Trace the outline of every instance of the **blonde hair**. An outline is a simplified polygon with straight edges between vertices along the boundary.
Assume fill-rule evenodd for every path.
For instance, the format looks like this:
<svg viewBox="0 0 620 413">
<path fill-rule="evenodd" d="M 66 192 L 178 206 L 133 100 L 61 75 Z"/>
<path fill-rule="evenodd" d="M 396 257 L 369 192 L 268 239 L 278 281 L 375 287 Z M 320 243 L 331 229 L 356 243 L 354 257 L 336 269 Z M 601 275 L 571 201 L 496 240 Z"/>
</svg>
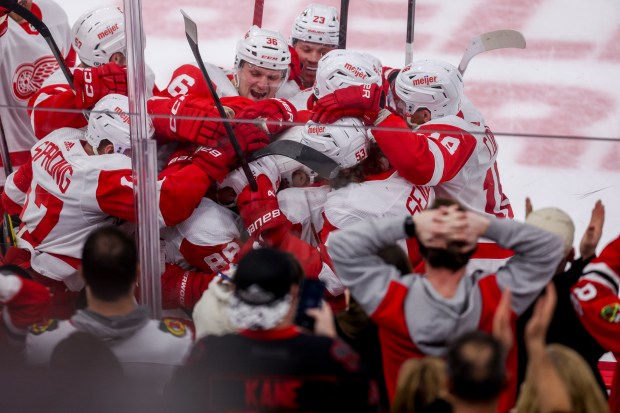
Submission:
<svg viewBox="0 0 620 413">
<path fill-rule="evenodd" d="M 446 365 L 444 360 L 432 357 L 428 357 L 420 359 L 409 359 L 402 366 L 399 372 L 395 396 L 392 405 L 391 413 L 413 413 L 420 412 L 444 393 L 446 386 Z"/>
<path fill-rule="evenodd" d="M 575 351 L 565 346 L 558 344 L 551 344 L 546 347 L 546 352 L 568 393 L 571 401 L 572 413 L 588 413 L 592 412 L 603 413 L 609 413 L 609 408 L 607 402 L 598 385 L 590 368 L 583 358 Z M 531 370 L 528 367 L 516 408 L 516 413 L 539 413 L 539 398 L 535 388 Z"/>
</svg>

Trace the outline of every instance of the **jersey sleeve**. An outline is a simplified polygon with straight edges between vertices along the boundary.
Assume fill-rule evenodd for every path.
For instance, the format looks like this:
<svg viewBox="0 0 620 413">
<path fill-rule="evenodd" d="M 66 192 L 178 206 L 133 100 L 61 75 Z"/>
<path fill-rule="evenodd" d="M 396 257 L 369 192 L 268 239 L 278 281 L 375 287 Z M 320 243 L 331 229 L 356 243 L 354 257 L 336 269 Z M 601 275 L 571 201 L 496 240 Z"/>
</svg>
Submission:
<svg viewBox="0 0 620 413">
<path fill-rule="evenodd" d="M 78 129 L 87 126 L 87 121 L 83 113 L 76 106 L 76 100 L 74 91 L 66 84 L 46 85 L 34 95 L 30 100 L 28 110 L 35 135 L 38 139 L 42 139 L 50 133 L 57 129 L 64 127 L 69 127 Z M 54 109 L 63 109 L 62 113 Z"/>
<path fill-rule="evenodd" d="M 211 183 L 210 179 L 201 169 L 194 165 L 189 165 L 184 168 L 163 178 L 157 182 L 157 186 L 159 210 L 159 221 L 161 226 L 169 226 L 178 224 L 189 217 L 204 195 Z M 133 185 L 132 171 L 128 169 L 109 171 L 100 171 L 96 193 L 97 201 L 101 210 L 106 213 L 131 222 L 135 221 Z"/>
<path fill-rule="evenodd" d="M 373 130 L 373 134 L 380 148 L 401 176 L 415 184 L 433 186 L 452 179 L 461 169 L 472 154 L 476 146 L 476 138 L 456 126 L 435 124 L 427 127 L 422 126 L 415 131 L 410 130 L 405 121 L 397 115 L 390 114 L 378 125 L 379 129 Z"/>
<path fill-rule="evenodd" d="M 620 350 L 620 342 L 618 338 L 620 334 L 620 299 L 617 295 L 620 291 L 620 236 L 607 246 L 600 255 L 585 267 L 583 276 L 571 290 L 571 299 L 577 314 L 585 328 L 602 347 L 617 354 Z"/>
<path fill-rule="evenodd" d="M 202 271 L 215 273 L 227 270 L 231 264 L 236 263 L 241 247 L 241 241 L 237 239 L 232 240 L 228 243 L 216 245 L 203 245 L 195 244 L 187 239 L 183 239 L 180 248 L 180 252 L 188 263 L 194 267 Z"/>
<path fill-rule="evenodd" d="M 192 94 L 200 97 L 211 98 L 211 94 L 199 68 L 194 65 L 189 64 L 185 64 L 175 70 L 168 85 L 156 94 L 160 97 L 171 98 L 181 95 Z"/>
<path fill-rule="evenodd" d="M 6 180 L 4 190 L 1 196 L 3 205 L 6 212 L 12 215 L 20 214 L 25 203 L 27 193 L 32 181 L 32 161 L 30 160 L 19 168 L 18 170 L 9 175 Z"/>
</svg>

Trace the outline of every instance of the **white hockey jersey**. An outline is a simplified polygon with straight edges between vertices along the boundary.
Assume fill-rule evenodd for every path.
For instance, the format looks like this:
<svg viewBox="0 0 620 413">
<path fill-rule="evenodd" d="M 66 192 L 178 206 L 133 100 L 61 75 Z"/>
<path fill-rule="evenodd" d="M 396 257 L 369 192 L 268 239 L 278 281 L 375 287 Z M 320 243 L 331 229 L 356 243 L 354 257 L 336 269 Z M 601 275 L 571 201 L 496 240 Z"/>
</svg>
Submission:
<svg viewBox="0 0 620 413">
<path fill-rule="evenodd" d="M 0 37 L 0 115 L 0 119 L 10 154 L 12 166 L 17 167 L 27 161 L 30 149 L 36 141 L 26 108 L 29 98 L 39 90 L 45 80 L 59 67 L 43 37 L 26 22 L 19 24 L 9 19 L 7 32 Z M 74 65 L 75 53 L 71 47 L 70 32 L 67 15 L 59 5 L 50 0 L 38 0 L 32 5 L 31 12 L 39 17 L 47 25 L 63 56 L 67 57 L 69 66 Z M 0 167 L 0 185 L 3 185 L 5 180 L 4 171 Z"/>
</svg>

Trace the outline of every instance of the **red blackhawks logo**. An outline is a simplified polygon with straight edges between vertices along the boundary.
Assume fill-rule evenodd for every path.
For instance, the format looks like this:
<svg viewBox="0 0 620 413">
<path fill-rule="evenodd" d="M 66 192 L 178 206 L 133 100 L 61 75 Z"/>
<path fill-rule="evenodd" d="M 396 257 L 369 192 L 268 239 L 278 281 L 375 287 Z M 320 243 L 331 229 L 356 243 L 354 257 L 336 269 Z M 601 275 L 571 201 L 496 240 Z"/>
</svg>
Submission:
<svg viewBox="0 0 620 413">
<path fill-rule="evenodd" d="M 40 89 L 45 79 L 47 79 L 52 73 L 58 69 L 58 64 L 53 56 L 45 56 L 32 63 L 26 63 L 22 64 L 17 68 L 13 77 L 13 92 L 15 97 L 21 100 L 25 100 L 29 98 Z"/>
</svg>

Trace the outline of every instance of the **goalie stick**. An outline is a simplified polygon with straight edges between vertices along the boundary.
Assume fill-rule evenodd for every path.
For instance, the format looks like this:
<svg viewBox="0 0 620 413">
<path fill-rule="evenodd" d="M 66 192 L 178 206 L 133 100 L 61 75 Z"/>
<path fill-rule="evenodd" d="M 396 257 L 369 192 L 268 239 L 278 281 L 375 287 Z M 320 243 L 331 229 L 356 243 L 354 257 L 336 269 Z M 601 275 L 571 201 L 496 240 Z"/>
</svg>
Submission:
<svg viewBox="0 0 620 413">
<path fill-rule="evenodd" d="M 198 47 L 197 24 L 181 9 L 185 25 L 185 33 L 190 47 L 209 89 L 220 115 L 223 120 L 224 126 L 235 152 L 241 163 L 242 168 L 250 186 L 251 192 L 256 192 L 258 189 L 256 181 L 250 169 L 247 161 L 240 146 L 230 123 L 226 121 L 227 117 L 225 110 L 219 98 L 201 57 Z"/>
<path fill-rule="evenodd" d="M 465 50 L 464 54 L 458 67 L 460 74 L 463 75 L 471 59 L 481 53 L 493 50 L 507 48 L 520 48 L 522 49 L 526 47 L 526 42 L 524 37 L 520 32 L 513 30 L 499 30 L 495 31 L 484 33 L 472 38 L 469 44 Z"/>
<path fill-rule="evenodd" d="M 73 76 L 66 64 L 58 47 L 48 27 L 36 16 L 26 8 L 11 0 L 0 0 L 0 6 L 4 7 L 12 12 L 16 13 L 25 20 L 37 30 L 45 40 L 49 46 L 60 68 L 71 88 L 75 91 L 75 88 L 73 82 Z"/>
</svg>

